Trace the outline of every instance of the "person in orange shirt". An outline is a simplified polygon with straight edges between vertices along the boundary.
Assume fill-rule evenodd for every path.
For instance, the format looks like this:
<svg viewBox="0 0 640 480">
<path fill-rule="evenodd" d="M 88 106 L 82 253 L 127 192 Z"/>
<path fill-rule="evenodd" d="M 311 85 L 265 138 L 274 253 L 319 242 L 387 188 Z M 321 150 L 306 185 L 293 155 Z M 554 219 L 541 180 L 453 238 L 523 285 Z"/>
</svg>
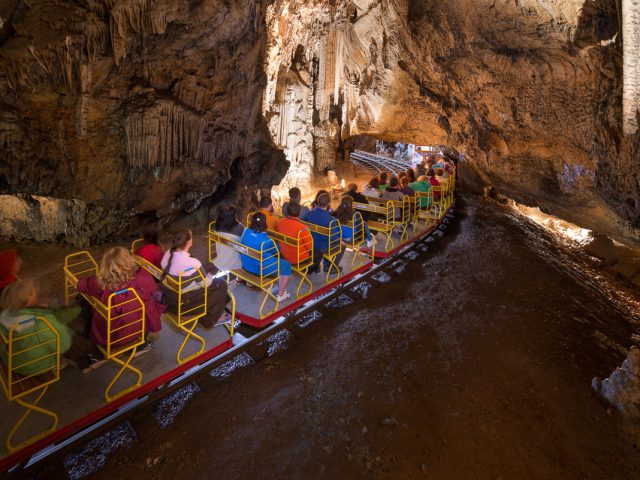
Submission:
<svg viewBox="0 0 640 480">
<path fill-rule="evenodd" d="M 278 223 L 276 228 L 278 232 L 293 238 L 300 238 L 300 249 L 293 246 L 282 243 L 279 246 L 282 257 L 289 261 L 292 265 L 296 265 L 309 258 L 313 251 L 313 239 L 308 229 L 299 219 L 301 208 L 298 202 L 290 202 L 287 209 L 288 214 L 286 218 L 282 218 Z M 319 263 L 321 257 L 309 268 L 308 273 L 316 273 L 319 269 Z"/>
<path fill-rule="evenodd" d="M 278 222 L 277 218 L 274 216 L 273 212 L 274 212 L 271 198 L 267 197 L 262 197 L 260 200 L 260 212 L 264 214 L 266 218 L 267 230 L 275 230 Z"/>
</svg>

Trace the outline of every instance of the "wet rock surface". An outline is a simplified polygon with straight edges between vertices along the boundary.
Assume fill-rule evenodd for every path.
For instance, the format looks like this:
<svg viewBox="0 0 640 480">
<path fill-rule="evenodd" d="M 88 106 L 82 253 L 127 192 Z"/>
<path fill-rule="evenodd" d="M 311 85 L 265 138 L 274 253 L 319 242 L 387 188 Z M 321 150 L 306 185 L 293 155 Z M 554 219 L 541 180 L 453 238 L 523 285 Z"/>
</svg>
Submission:
<svg viewBox="0 0 640 480">
<path fill-rule="evenodd" d="M 482 202 L 461 208 L 443 237 L 429 244 L 428 251 L 408 263 L 403 273 L 375 286 L 365 300 L 335 306 L 272 356 L 215 381 L 193 397 L 172 425 L 138 431 L 137 444 L 110 457 L 107 467 L 92 478 L 200 478 L 221 475 L 228 478 L 434 478 L 445 479 L 550 478 L 577 479 L 588 478 L 629 479 L 640 467 L 640 459 L 629 424 L 601 401 L 590 385 L 592 377 L 607 377 L 626 356 L 638 323 L 638 315 L 617 301 L 605 281 L 596 278 L 540 228 L 507 210 Z"/>
</svg>

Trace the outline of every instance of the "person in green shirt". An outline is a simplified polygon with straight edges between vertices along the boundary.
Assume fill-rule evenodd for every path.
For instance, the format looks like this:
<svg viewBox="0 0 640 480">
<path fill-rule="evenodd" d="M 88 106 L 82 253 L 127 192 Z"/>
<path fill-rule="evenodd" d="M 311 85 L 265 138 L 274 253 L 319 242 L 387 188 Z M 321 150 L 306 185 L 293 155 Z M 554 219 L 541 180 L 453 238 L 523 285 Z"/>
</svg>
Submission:
<svg viewBox="0 0 640 480">
<path fill-rule="evenodd" d="M 420 192 L 431 193 L 432 189 L 427 177 L 423 175 L 419 177 L 416 181 L 409 184 L 409 187 L 415 191 L 413 192 Z M 421 203 L 421 208 L 425 208 L 429 206 L 433 203 L 432 196 L 429 198 L 421 197 L 420 201 Z"/>
<path fill-rule="evenodd" d="M 81 310 L 79 306 L 67 308 L 54 309 L 38 306 L 38 293 L 34 280 L 18 280 L 5 288 L 0 299 L 0 331 L 8 338 L 9 331 L 13 328 L 13 352 L 12 365 L 15 372 L 23 376 L 29 376 L 45 373 L 51 370 L 56 366 L 57 358 L 56 353 L 58 346 L 55 332 L 58 332 L 60 355 L 68 351 L 72 342 L 72 333 L 66 325 L 77 317 Z M 8 350 L 3 345 L 0 349 L 0 360 L 8 366 Z M 54 333 L 41 318 L 47 319 Z"/>
</svg>

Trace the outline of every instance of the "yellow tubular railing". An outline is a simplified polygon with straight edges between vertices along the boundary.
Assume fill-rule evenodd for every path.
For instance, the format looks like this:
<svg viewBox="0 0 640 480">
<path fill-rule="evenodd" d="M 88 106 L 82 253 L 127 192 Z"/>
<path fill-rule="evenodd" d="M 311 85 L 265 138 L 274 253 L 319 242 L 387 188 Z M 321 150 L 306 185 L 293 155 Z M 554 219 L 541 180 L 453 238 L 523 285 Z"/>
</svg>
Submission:
<svg viewBox="0 0 640 480">
<path fill-rule="evenodd" d="M 313 240 L 308 229 L 305 229 L 298 232 L 295 238 L 276 231 L 268 230 L 269 236 L 282 245 L 285 245 L 296 249 L 296 260 L 306 255 L 306 258 L 296 264 L 292 263 L 292 269 L 299 274 L 301 278 L 296 290 L 296 300 L 311 293 L 313 289 L 313 285 L 308 276 L 308 269 L 313 263 Z M 300 293 L 305 284 L 308 288 L 304 294 Z"/>
<path fill-rule="evenodd" d="M 176 355 L 177 364 L 182 364 L 202 354 L 206 348 L 205 339 L 194 331 L 200 319 L 207 315 L 208 290 L 205 277 L 201 270 L 192 267 L 181 272 L 177 280 L 168 274 L 164 279 L 163 284 L 176 294 L 178 309 L 177 314 L 165 310 L 165 315 L 186 335 Z M 190 340 L 199 345 L 197 351 L 183 358 L 183 352 Z M 191 304 L 189 309 L 184 309 L 186 303 L 184 295 L 192 292 L 197 292 L 190 296 Z M 196 295 L 199 299 L 195 299 Z"/>
<path fill-rule="evenodd" d="M 335 262 L 337 256 L 342 250 L 342 239 L 341 228 L 339 220 L 335 219 L 330 222 L 328 227 L 321 226 L 301 220 L 301 222 L 308 227 L 311 232 L 327 237 L 328 248 L 326 253 L 322 256 L 330 263 L 326 273 L 326 282 L 329 283 L 331 275 L 331 271 L 335 269 L 336 275 L 333 280 L 339 279 L 341 275 L 340 269 L 338 267 Z"/>
<path fill-rule="evenodd" d="M 418 215 L 418 220 L 423 220 L 427 229 L 430 223 L 435 223 L 435 219 L 430 213 L 433 207 L 433 195 L 431 189 L 427 192 L 416 192 L 416 208 Z"/>
<path fill-rule="evenodd" d="M 60 338 L 59 334 L 44 317 L 33 317 L 11 327 L 8 331 L 0 327 L 0 348 L 6 361 L 0 364 L 0 382 L 9 401 L 14 401 L 26 409 L 9 433 L 6 441 L 6 445 L 9 452 L 14 452 L 37 441 L 56 430 L 58 422 L 57 414 L 38 405 L 46 393 L 50 385 L 58 381 L 60 377 Z M 14 438 L 28 417 L 33 412 L 39 413 L 52 420 L 51 426 L 16 444 Z M 19 357 L 36 349 L 44 350 L 43 354 L 27 362 L 20 363 Z M 21 344 L 31 337 L 35 337 L 37 343 L 25 349 Z M 33 330 L 28 333 L 17 332 L 18 327 L 24 329 L 26 325 L 33 323 Z M 28 366 L 28 374 L 21 375 L 21 373 Z M 29 401 L 24 397 L 32 395 L 34 396 Z"/>
<path fill-rule="evenodd" d="M 362 256 L 360 254 L 362 246 L 365 242 L 366 232 L 364 226 L 364 221 L 361 214 L 357 211 L 353 215 L 351 221 L 343 225 L 344 226 L 351 228 L 352 232 L 351 242 L 345 242 L 348 248 L 352 250 L 354 254 L 351 260 L 351 268 L 354 267 L 356 260 L 358 260 L 358 266 L 362 266 L 363 262 Z M 375 249 L 375 243 L 373 248 Z"/>
<path fill-rule="evenodd" d="M 408 226 L 411 220 L 411 210 L 412 198 L 414 202 L 416 198 L 405 195 L 402 200 L 392 201 L 396 211 L 394 214 L 393 226 L 400 229 L 400 242 L 408 240 Z"/>
<path fill-rule="evenodd" d="M 369 204 L 357 203 L 352 204 L 357 211 L 364 211 L 377 214 L 382 217 L 381 219 L 368 221 L 368 225 L 371 230 L 382 233 L 386 237 L 385 246 L 385 250 L 389 250 L 392 247 L 393 243 L 392 235 L 393 229 L 394 210 L 392 201 L 373 197 L 367 197 Z"/>
<path fill-rule="evenodd" d="M 280 273 L 279 270 L 279 253 L 274 241 L 271 246 L 265 246 L 266 242 L 261 245 L 261 251 L 248 247 L 237 241 L 224 237 L 213 230 L 213 224 L 210 224 L 208 239 L 209 241 L 209 261 L 213 263 L 215 248 L 215 243 L 220 243 L 229 247 L 242 255 L 246 255 L 258 260 L 260 267 L 260 271 L 259 275 L 255 275 L 241 268 L 232 271 L 231 274 L 253 285 L 259 289 L 264 293 L 264 297 L 260 307 L 259 314 L 261 319 L 277 311 L 278 307 L 277 297 L 271 291 L 272 287 L 278 282 Z M 265 312 L 264 309 L 269 297 L 273 300 L 274 304 L 273 308 Z"/>
<path fill-rule="evenodd" d="M 145 305 L 133 287 L 112 293 L 109 297 L 108 302 L 107 335 L 107 347 L 99 346 L 105 358 L 121 366 L 119 370 L 105 391 L 105 400 L 110 402 L 139 387 L 142 380 L 142 372 L 130 364 L 138 347 L 145 343 Z M 134 383 L 112 394 L 112 390 L 125 371 L 132 373 L 136 379 Z M 115 339 L 113 334 L 125 328 L 134 328 L 133 332 L 121 338 Z M 118 310 L 131 302 L 134 309 L 119 315 L 113 315 Z M 114 325 L 116 320 L 135 315 L 135 319 L 128 319 L 126 323 L 118 327 Z M 134 296 L 130 299 L 116 302 L 117 298 L 128 293 Z"/>
</svg>

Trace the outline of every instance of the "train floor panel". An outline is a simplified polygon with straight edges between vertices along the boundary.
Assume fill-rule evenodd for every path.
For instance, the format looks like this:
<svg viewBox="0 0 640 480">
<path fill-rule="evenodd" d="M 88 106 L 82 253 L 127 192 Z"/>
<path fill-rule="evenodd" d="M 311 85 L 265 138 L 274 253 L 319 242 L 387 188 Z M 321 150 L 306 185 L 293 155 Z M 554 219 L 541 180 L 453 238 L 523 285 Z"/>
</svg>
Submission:
<svg viewBox="0 0 640 480">
<path fill-rule="evenodd" d="M 375 255 L 376 258 L 387 258 L 409 245 L 416 242 L 430 233 L 437 228 L 437 225 L 431 225 L 426 227 L 421 223 L 419 228 L 409 227 L 407 230 L 408 236 L 403 239 L 398 235 L 392 234 L 391 241 L 387 248 L 387 236 L 382 233 L 378 232 L 375 237 L 376 238 Z M 370 250 L 364 247 L 363 251 L 370 252 Z"/>
<path fill-rule="evenodd" d="M 293 272 L 287 288 L 292 295 L 289 299 L 279 303 L 278 310 L 265 316 L 261 320 L 259 310 L 265 294 L 262 290 L 235 282 L 229 287 L 236 297 L 237 307 L 237 318 L 242 322 L 257 328 L 262 328 L 281 316 L 299 307 L 323 292 L 330 290 L 348 281 L 355 276 L 366 271 L 372 267 L 373 263 L 370 257 L 361 253 L 357 254 L 348 249 L 341 259 L 340 266 L 342 270 L 341 276 L 336 279 L 333 270 L 328 283 L 326 281 L 326 274 L 322 273 L 307 276 L 314 287 L 310 292 L 308 284 L 303 285 L 301 289 L 301 297 L 297 299 L 295 293 L 301 278 L 299 274 Z M 273 307 L 274 303 L 272 299 L 268 299 L 263 312 L 269 312 Z M 355 254 L 361 258 L 356 258 L 353 267 L 352 262 Z"/>
<path fill-rule="evenodd" d="M 38 405 L 54 412 L 59 416 L 58 430 L 81 420 L 85 416 L 103 407 L 118 403 L 107 404 L 104 397 L 105 389 L 117 374 L 119 367 L 112 361 L 107 361 L 98 368 L 86 374 L 82 373 L 74 364 L 70 364 L 61 371 L 59 381 L 51 385 L 48 391 Z M 174 324 L 163 316 L 163 327 L 154 340 L 152 350 L 132 360 L 131 364 L 143 373 L 141 388 L 147 383 L 170 372 L 178 367 L 176 355 L 184 339 L 184 334 L 176 328 Z M 197 326 L 194 332 L 205 338 L 207 352 L 225 350 L 231 346 L 228 330 L 221 325 L 208 329 Z M 14 402 L 7 401 L 6 397 L 2 396 L 1 404 L 3 414 L 0 418 L 0 438 L 5 439 L 24 411 L 23 407 Z M 51 425 L 51 419 L 34 411 L 20 429 L 16 439 L 17 443 L 42 431 Z M 136 381 L 133 373 L 126 371 L 114 386 L 114 393 Z M 183 357 L 196 351 L 194 342 L 190 341 L 185 348 Z M 9 453 L 4 442 L 0 446 L 0 458 L 6 457 Z M 27 398 L 33 398 L 32 393 Z"/>
</svg>

